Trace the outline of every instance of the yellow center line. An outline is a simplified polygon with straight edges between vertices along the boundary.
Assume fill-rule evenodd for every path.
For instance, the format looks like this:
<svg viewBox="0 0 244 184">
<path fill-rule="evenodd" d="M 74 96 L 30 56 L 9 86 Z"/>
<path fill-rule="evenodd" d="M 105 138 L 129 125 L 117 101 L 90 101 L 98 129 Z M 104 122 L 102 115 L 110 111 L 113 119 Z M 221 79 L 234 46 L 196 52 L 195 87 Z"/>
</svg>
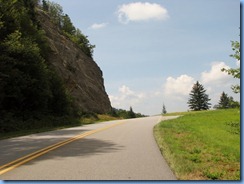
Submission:
<svg viewBox="0 0 244 184">
<path fill-rule="evenodd" d="M 119 125 L 125 123 L 123 122 L 119 123 L 110 125 L 97 129 L 86 132 L 82 134 L 80 134 L 69 139 L 52 145 L 42 149 L 15 160 L 11 162 L 4 165 L 0 166 L 0 175 L 1 175 L 14 169 L 17 167 L 22 165 L 30 161 L 47 153 L 58 148 L 75 141 L 79 139 L 81 139 L 85 137 L 93 134 L 99 132 L 103 131 L 108 129 Z"/>
</svg>

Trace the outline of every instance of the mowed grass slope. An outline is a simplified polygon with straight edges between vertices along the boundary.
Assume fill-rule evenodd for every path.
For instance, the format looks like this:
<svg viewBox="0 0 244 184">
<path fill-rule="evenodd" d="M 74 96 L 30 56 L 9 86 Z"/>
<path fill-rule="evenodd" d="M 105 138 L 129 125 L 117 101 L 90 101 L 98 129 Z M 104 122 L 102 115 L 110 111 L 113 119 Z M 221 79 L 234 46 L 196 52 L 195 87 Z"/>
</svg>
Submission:
<svg viewBox="0 0 244 184">
<path fill-rule="evenodd" d="M 207 111 L 183 113 L 177 115 L 184 115 L 176 119 L 162 122 L 154 128 L 155 137 L 158 143 L 162 153 L 176 175 L 178 179 L 183 180 L 240 180 L 240 109 L 232 109 L 230 110 L 225 110 Z"/>
</svg>

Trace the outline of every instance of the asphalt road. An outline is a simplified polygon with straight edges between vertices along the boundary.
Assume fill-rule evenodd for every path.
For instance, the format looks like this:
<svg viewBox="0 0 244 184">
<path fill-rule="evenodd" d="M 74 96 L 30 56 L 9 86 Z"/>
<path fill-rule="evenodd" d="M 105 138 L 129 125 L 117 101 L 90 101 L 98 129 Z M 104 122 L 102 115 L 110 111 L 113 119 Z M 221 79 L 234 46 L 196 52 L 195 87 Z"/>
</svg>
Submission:
<svg viewBox="0 0 244 184">
<path fill-rule="evenodd" d="M 42 154 L 36 158 L 30 158 L 29 161 L 0 175 L 0 180 L 176 180 L 176 178 L 163 158 L 155 141 L 153 134 L 153 128 L 161 119 L 170 119 L 176 117 L 164 117 L 156 116 L 154 117 L 143 118 L 128 120 L 112 121 L 61 130 L 4 140 L 0 141 L 0 165 L 3 165 L 19 158 L 37 151 L 46 147 L 62 141 L 68 140 L 75 136 L 82 134 L 87 134 L 74 140 L 74 141 Z"/>
</svg>

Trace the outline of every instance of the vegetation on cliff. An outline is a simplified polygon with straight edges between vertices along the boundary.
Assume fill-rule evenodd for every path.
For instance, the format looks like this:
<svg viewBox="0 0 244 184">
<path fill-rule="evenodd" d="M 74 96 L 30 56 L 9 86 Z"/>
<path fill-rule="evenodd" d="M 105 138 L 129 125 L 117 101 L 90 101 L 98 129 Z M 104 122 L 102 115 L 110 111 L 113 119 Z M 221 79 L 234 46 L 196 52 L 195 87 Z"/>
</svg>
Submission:
<svg viewBox="0 0 244 184">
<path fill-rule="evenodd" d="M 69 118 L 74 117 L 78 114 L 78 109 L 72 104 L 72 99 L 67 93 L 62 80 L 51 68 L 47 60 L 50 49 L 47 42 L 45 33 L 41 27 L 37 17 L 36 8 L 40 7 L 38 0 L 0 0 L 0 74 L 0 112 L 1 116 L 0 123 L 0 132 L 2 133 L 24 129 L 37 128 L 45 126 L 55 126 L 58 124 L 69 124 Z M 86 44 L 90 42 L 83 36 L 79 30 L 75 30 L 76 37 L 71 34 L 67 25 L 63 22 L 63 31 L 74 39 L 80 38 L 78 42 L 81 46 L 85 47 L 82 41 Z M 55 117 L 57 119 L 61 117 L 69 117 L 65 118 L 61 121 L 54 121 Z M 69 23 L 69 16 L 63 16 L 64 20 Z M 42 123 L 44 119 L 46 123 Z"/>
<path fill-rule="evenodd" d="M 87 37 L 78 29 L 74 27 L 68 15 L 63 13 L 62 7 L 55 3 L 44 0 L 0 0 L 0 108 L 0 138 L 39 132 L 89 123 L 113 119 L 145 117 L 139 113 L 134 113 L 131 107 L 129 111 L 118 109 L 113 109 L 110 113 L 111 106 L 103 84 L 102 72 L 92 59 L 93 50 L 95 46 L 91 45 Z M 99 115 L 95 113 L 109 113 L 106 115 Z M 66 47 L 69 48 L 65 56 Z M 85 79 L 86 75 L 90 79 Z M 65 43 L 65 47 L 61 45 Z M 78 99 L 75 95 L 79 95 Z"/>
<path fill-rule="evenodd" d="M 43 0 L 39 7 L 40 8 L 50 16 L 52 21 L 63 33 L 65 35 L 71 40 L 79 46 L 80 48 L 87 56 L 92 57 L 93 55 L 93 51 L 95 47 L 96 46 L 89 43 L 88 37 L 83 34 L 82 33 L 80 29 L 76 28 L 75 27 L 71 21 L 70 17 L 66 14 L 64 14 L 62 6 L 54 2 Z"/>
</svg>

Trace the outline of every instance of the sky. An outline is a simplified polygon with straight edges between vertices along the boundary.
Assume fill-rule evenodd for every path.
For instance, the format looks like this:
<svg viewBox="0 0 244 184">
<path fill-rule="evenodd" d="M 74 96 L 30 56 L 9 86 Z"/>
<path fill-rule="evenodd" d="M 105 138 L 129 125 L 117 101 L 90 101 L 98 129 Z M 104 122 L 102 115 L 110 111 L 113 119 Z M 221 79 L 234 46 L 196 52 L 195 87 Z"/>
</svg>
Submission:
<svg viewBox="0 0 244 184">
<path fill-rule="evenodd" d="M 75 27 L 80 29 L 87 36 L 91 44 L 96 45 L 93 57 L 103 72 L 104 82 L 105 88 L 113 107 L 125 109 L 129 110 L 130 106 L 136 112 L 148 115 L 160 114 L 164 103 L 167 112 L 172 112 L 187 111 L 189 108 L 187 103 L 192 86 L 198 81 L 203 85 L 211 101 L 212 107 L 217 104 L 223 91 L 239 102 L 241 96 L 232 92 L 231 85 L 235 84 L 239 84 L 239 80 L 227 75 L 226 73 L 221 72 L 221 68 L 237 68 L 241 64 L 229 56 L 233 53 L 231 45 L 231 41 L 240 41 L 240 0 L 234 0 L 116 0 L 51 0 L 62 6 L 64 13 L 69 15 Z"/>
</svg>

